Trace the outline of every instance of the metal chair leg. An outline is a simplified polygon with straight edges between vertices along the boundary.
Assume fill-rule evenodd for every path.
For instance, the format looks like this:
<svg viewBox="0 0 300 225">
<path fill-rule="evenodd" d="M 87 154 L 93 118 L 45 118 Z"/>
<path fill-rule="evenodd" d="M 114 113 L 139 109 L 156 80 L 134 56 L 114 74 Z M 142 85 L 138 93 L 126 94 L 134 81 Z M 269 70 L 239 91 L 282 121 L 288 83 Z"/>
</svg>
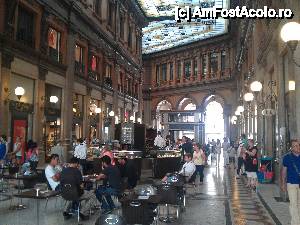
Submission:
<svg viewBox="0 0 300 225">
<path fill-rule="evenodd" d="M 45 210 L 47 209 L 47 205 L 49 200 L 48 198 L 46 199 Z"/>
<path fill-rule="evenodd" d="M 80 201 L 78 204 L 78 207 L 77 212 L 78 210 L 77 215 L 78 225 L 80 221 Z"/>
</svg>

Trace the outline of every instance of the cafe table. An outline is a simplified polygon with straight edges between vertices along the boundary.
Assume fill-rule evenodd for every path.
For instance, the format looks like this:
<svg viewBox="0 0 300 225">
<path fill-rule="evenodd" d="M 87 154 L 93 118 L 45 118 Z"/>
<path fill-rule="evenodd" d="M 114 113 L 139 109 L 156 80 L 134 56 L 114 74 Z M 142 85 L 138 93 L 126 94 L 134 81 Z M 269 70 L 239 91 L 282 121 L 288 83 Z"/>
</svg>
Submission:
<svg viewBox="0 0 300 225">
<path fill-rule="evenodd" d="M 21 191 L 20 185 L 21 187 L 21 180 L 31 180 L 38 179 L 38 175 L 37 174 L 29 175 L 24 175 L 15 173 L 17 174 L 13 175 L 9 174 L 3 175 L 1 175 L 1 178 L 9 180 L 17 180 L 18 182 L 18 194 L 19 194 L 23 193 Z M 10 207 L 12 209 L 20 210 L 22 209 L 26 209 L 26 206 L 22 204 L 22 200 L 18 205 Z"/>
<path fill-rule="evenodd" d="M 39 206 L 40 200 L 44 200 L 49 198 L 57 196 L 60 193 L 57 191 L 52 191 L 48 190 L 42 191 L 38 189 L 33 189 L 26 191 L 13 195 L 16 197 L 23 199 L 23 198 L 32 199 L 36 200 L 36 211 L 37 225 L 39 225 Z"/>
</svg>

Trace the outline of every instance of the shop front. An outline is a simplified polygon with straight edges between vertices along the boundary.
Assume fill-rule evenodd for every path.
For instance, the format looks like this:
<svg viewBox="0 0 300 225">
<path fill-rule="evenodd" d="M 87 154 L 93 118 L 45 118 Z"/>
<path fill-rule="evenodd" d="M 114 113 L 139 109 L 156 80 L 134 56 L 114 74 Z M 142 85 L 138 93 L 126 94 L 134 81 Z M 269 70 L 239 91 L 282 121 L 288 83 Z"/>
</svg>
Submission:
<svg viewBox="0 0 300 225">
<path fill-rule="evenodd" d="M 5 105 L 8 105 L 9 109 L 9 119 L 11 122 L 9 125 L 9 134 L 11 135 L 10 146 L 12 148 L 14 143 L 15 143 L 17 138 L 20 138 L 22 145 L 22 159 L 23 161 L 26 149 L 26 144 L 28 140 L 32 138 L 34 103 L 34 88 L 35 84 L 34 80 L 23 76 L 18 75 L 13 73 L 10 79 L 10 85 L 7 89 L 8 97 L 5 101 Z"/>
<path fill-rule="evenodd" d="M 89 129 L 89 140 L 94 143 L 98 138 L 98 141 L 100 137 L 99 120 L 99 119 L 101 111 L 101 101 L 95 99 L 91 99 L 90 102 L 90 106 L 89 111 L 90 109 L 89 116 L 89 120 L 90 124 Z"/>
<path fill-rule="evenodd" d="M 73 98 L 73 116 L 72 133 L 72 137 L 73 141 L 74 141 L 80 138 L 83 138 L 83 120 L 84 102 L 84 96 L 76 93 L 74 93 Z"/>
<path fill-rule="evenodd" d="M 44 141 L 44 147 L 46 151 L 46 157 L 50 155 L 51 149 L 51 148 L 61 141 L 61 109 L 62 89 L 58 87 L 48 84 L 46 84 L 45 87 L 45 100 L 44 98 L 45 103 L 44 116 L 45 114 L 44 121 L 43 131 Z"/>
</svg>

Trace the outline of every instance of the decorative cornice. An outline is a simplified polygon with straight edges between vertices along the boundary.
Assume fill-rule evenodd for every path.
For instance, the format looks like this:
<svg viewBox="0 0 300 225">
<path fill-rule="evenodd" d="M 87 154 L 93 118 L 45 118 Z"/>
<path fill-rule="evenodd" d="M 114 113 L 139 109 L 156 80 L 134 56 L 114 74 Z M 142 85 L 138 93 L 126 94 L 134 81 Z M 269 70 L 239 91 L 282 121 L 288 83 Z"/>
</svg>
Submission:
<svg viewBox="0 0 300 225">
<path fill-rule="evenodd" d="M 11 64 L 14 60 L 14 55 L 10 53 L 4 52 L 2 52 L 2 66 L 8 69 L 11 69 Z"/>
<path fill-rule="evenodd" d="M 15 111 L 27 113 L 33 113 L 34 111 L 34 109 L 33 104 L 32 104 L 21 102 L 10 100 L 9 104 L 9 108 L 11 111 Z"/>
<path fill-rule="evenodd" d="M 40 65 L 39 68 L 39 79 L 45 81 L 46 80 L 46 76 L 48 72 L 47 68 L 44 66 Z"/>
</svg>

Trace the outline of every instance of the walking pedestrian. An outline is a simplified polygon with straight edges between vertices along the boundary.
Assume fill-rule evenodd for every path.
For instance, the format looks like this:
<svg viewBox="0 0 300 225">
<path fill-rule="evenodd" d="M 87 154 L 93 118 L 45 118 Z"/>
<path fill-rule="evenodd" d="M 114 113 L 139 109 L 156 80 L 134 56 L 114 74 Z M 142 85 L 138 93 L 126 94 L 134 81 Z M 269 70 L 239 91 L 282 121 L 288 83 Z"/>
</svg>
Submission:
<svg viewBox="0 0 300 225">
<path fill-rule="evenodd" d="M 223 140 L 225 141 L 222 144 L 223 153 L 224 163 L 224 167 L 227 167 L 229 164 L 229 156 L 230 144 L 228 140 L 229 139 L 225 137 Z"/>
<path fill-rule="evenodd" d="M 258 161 L 257 156 L 258 150 L 256 146 L 254 146 L 254 141 L 253 139 L 249 139 L 248 144 L 248 150 L 245 151 L 245 168 L 247 176 L 248 184 L 247 182 L 247 187 L 256 190 L 257 182 Z"/>
<path fill-rule="evenodd" d="M 289 196 L 290 204 L 289 208 L 291 217 L 291 225 L 300 225 L 300 150 L 299 141 L 297 140 L 292 140 L 291 143 L 292 149 L 291 147 L 291 152 L 287 154 L 283 157 L 283 165 L 281 169 L 281 188 L 283 192 L 287 191 Z"/>
<path fill-rule="evenodd" d="M 206 158 L 205 153 L 200 144 L 194 144 L 193 146 L 194 150 L 193 157 L 193 161 L 196 167 L 196 170 L 193 176 L 196 178 L 196 177 L 199 172 L 200 179 L 200 183 L 198 184 L 202 185 L 203 183 L 204 173 L 204 169 L 206 161 Z"/>
<path fill-rule="evenodd" d="M 217 139 L 216 148 L 217 161 L 217 165 L 215 166 L 219 167 L 220 161 L 221 149 L 222 147 L 220 139 Z"/>
</svg>

